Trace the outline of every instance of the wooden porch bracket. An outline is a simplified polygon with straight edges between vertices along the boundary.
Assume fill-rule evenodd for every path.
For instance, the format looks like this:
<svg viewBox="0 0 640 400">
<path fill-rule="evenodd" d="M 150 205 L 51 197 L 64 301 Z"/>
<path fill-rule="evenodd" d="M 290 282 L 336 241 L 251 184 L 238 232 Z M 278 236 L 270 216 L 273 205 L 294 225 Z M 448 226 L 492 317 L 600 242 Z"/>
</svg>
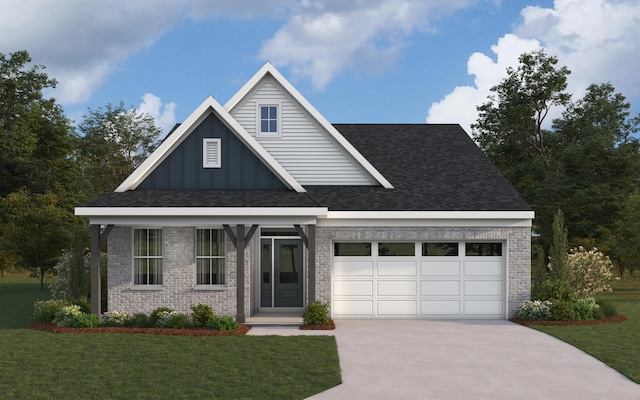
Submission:
<svg viewBox="0 0 640 400">
<path fill-rule="evenodd" d="M 91 246 L 90 250 L 91 254 L 91 312 L 101 318 L 101 276 L 100 272 L 101 262 L 101 249 L 106 243 L 108 237 L 113 228 L 113 225 L 107 225 L 102 233 L 100 225 L 90 225 L 91 241 Z"/>
</svg>

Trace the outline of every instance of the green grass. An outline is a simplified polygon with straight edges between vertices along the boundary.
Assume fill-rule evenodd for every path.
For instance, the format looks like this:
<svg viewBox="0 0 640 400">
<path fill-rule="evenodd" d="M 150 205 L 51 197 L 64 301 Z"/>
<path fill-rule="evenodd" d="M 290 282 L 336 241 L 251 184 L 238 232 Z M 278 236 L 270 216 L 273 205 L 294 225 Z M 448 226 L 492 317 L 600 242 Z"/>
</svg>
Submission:
<svg viewBox="0 0 640 400">
<path fill-rule="evenodd" d="M 267 336 L 225 337 L 176 337 L 145 335 L 99 334 L 64 335 L 30 330 L 24 327 L 32 320 L 33 300 L 48 298 L 48 291 L 40 291 L 38 283 L 10 282 L 0 279 L 0 391 L 2 399 L 48 399 L 52 398 L 81 399 L 95 398 L 114 399 L 147 398 L 151 399 L 240 398 L 273 399 L 302 399 L 330 388 L 341 382 L 336 342 L 333 336 L 299 336 L 289 337 Z"/>
<path fill-rule="evenodd" d="M 618 313 L 628 317 L 627 321 L 620 323 L 583 326 L 532 326 L 533 328 L 558 338 L 588 353 L 636 382 L 640 384 L 640 281 L 632 281 L 630 282 L 617 282 L 614 286 L 614 291 L 599 295 L 598 298 L 606 299 L 615 304 Z"/>
</svg>

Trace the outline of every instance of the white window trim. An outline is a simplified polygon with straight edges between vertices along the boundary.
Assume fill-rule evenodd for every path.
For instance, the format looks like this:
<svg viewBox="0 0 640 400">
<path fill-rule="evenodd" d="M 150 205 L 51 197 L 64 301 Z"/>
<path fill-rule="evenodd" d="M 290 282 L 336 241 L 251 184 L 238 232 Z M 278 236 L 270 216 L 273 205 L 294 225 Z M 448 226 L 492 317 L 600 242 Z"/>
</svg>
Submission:
<svg viewBox="0 0 640 400">
<path fill-rule="evenodd" d="M 221 168 L 221 158 L 222 154 L 221 149 L 221 138 L 203 138 L 203 168 Z M 209 157 L 209 149 L 211 144 L 215 144 L 215 150 L 217 154 L 214 161 L 210 161 Z"/>
<path fill-rule="evenodd" d="M 256 136 L 265 138 L 274 137 L 282 137 L 282 106 L 280 101 L 264 101 L 266 102 L 256 103 Z M 277 109 L 277 132 L 262 132 L 261 127 L 261 107 L 273 107 L 274 105 Z"/>
<path fill-rule="evenodd" d="M 227 285 L 227 271 L 228 271 L 226 259 L 226 234 L 223 229 L 219 228 L 196 228 L 194 233 L 194 237 L 195 243 L 194 248 L 196 263 L 196 267 L 194 277 L 194 290 L 222 290 L 226 289 Z M 198 284 L 197 269 L 197 259 L 220 259 L 224 260 L 223 266 L 224 274 L 224 284 Z M 198 256 L 197 246 L 198 246 L 197 240 L 198 234 L 198 230 L 217 230 L 222 232 L 223 238 L 223 243 L 224 247 L 223 251 L 224 255 L 220 256 Z"/>
<path fill-rule="evenodd" d="M 138 228 L 132 228 L 131 245 L 131 255 L 132 259 L 131 266 L 131 290 L 162 290 L 164 287 L 164 266 L 164 231 L 162 228 L 154 227 L 142 227 Z M 158 230 L 162 232 L 162 237 L 161 246 L 162 256 L 135 256 L 135 230 L 144 230 Z M 162 278 L 162 284 L 135 284 L 135 260 L 140 258 L 149 259 L 151 258 L 162 260 L 162 268 L 161 272 Z"/>
</svg>

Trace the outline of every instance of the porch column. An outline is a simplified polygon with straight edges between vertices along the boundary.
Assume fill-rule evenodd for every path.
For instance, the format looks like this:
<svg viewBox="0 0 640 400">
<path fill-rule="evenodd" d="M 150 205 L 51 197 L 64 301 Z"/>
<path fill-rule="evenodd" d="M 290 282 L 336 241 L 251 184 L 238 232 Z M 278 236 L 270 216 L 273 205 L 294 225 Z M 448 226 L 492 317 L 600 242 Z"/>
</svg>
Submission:
<svg viewBox="0 0 640 400">
<path fill-rule="evenodd" d="M 101 318 L 101 276 L 100 272 L 101 262 L 101 249 L 104 245 L 113 227 L 113 225 L 106 226 L 105 231 L 101 233 L 101 226 L 93 224 L 90 226 L 91 240 L 91 247 L 90 245 L 91 258 L 91 312 Z"/>
<path fill-rule="evenodd" d="M 237 253 L 237 308 L 236 321 L 243 324 L 245 321 L 245 269 L 245 248 L 244 225 L 240 223 L 237 227 L 236 237 L 237 237 L 236 247 Z"/>
<path fill-rule="evenodd" d="M 294 225 L 295 230 L 300 236 L 307 249 L 307 259 L 308 263 L 307 272 L 308 277 L 307 280 L 307 294 L 309 303 L 315 301 L 316 297 L 315 288 L 315 270 L 316 272 L 315 263 L 315 225 L 307 225 L 307 231 L 305 232 L 300 225 Z"/>
</svg>

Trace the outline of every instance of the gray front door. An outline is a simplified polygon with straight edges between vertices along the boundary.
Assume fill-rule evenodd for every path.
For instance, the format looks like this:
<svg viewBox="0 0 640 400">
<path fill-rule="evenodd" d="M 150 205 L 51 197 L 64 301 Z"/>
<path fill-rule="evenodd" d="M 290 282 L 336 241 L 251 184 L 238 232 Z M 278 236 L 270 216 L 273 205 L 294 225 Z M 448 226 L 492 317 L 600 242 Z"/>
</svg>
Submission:
<svg viewBox="0 0 640 400">
<path fill-rule="evenodd" d="M 261 243 L 261 307 L 303 307 L 303 266 L 302 259 L 303 245 L 301 240 L 294 239 L 262 238 Z"/>
</svg>

